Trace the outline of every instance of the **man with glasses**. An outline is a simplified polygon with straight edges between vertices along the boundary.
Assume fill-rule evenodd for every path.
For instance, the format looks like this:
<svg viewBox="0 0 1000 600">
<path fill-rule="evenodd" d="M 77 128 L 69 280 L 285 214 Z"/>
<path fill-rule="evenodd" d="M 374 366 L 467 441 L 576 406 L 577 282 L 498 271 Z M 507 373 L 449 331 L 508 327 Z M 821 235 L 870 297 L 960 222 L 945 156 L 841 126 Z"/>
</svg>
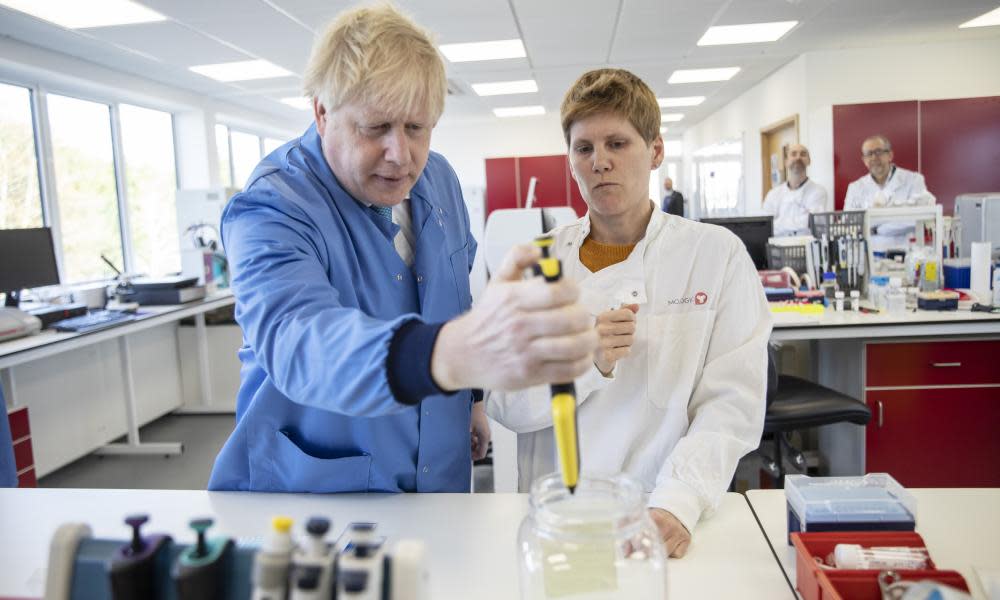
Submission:
<svg viewBox="0 0 1000 600">
<path fill-rule="evenodd" d="M 921 174 L 901 168 L 893 164 L 893 154 L 890 141 L 882 135 L 875 135 L 864 140 L 862 147 L 862 158 L 869 171 L 868 175 L 863 176 L 849 185 L 844 206 L 845 210 L 863 210 L 874 207 L 896 207 L 934 204 L 937 199 L 927 190 L 924 178 Z"/>
<path fill-rule="evenodd" d="M 804 235 L 809 233 L 809 214 L 827 210 L 827 192 L 822 186 L 807 177 L 807 169 L 811 162 L 808 149 L 804 145 L 795 143 L 787 147 L 785 163 L 787 174 L 787 181 L 772 188 L 765 197 L 763 212 L 774 216 L 774 232 L 776 236 Z"/>
</svg>

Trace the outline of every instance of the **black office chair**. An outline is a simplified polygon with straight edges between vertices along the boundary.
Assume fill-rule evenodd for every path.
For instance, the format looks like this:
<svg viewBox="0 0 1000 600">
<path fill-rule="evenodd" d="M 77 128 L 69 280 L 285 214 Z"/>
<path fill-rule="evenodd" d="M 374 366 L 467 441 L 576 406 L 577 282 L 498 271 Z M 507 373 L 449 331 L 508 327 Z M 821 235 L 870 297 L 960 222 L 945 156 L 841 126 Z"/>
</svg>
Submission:
<svg viewBox="0 0 1000 600">
<path fill-rule="evenodd" d="M 773 350 L 769 345 L 768 350 L 768 377 L 767 404 L 764 428 L 764 439 L 771 437 L 774 441 L 774 457 L 762 453 L 764 468 L 775 479 L 778 488 L 783 488 L 785 473 L 783 455 L 787 455 L 794 466 L 801 471 L 805 470 L 806 462 L 802 452 L 792 446 L 789 437 L 791 433 L 798 430 L 844 422 L 865 426 L 871 419 L 871 411 L 865 404 L 851 397 L 816 383 L 789 375 L 778 375 Z"/>
</svg>

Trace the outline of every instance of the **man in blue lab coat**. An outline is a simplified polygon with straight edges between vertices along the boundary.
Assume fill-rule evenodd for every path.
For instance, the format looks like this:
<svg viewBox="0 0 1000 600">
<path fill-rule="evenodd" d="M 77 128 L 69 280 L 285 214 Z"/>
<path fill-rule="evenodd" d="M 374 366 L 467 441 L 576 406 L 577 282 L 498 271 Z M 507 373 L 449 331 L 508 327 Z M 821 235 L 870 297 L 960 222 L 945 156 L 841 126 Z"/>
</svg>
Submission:
<svg viewBox="0 0 1000 600">
<path fill-rule="evenodd" d="M 450 492 L 469 490 L 472 453 L 484 455 L 489 435 L 481 403 L 474 405 L 470 388 L 512 389 L 545 382 L 569 380 L 589 367 L 598 340 L 573 284 L 520 279 L 522 270 L 538 258 L 535 250 L 518 248 L 472 310 L 469 275 L 476 248 L 457 177 L 445 158 L 429 150 L 431 132 L 443 110 L 446 85 L 443 63 L 426 33 L 390 6 L 352 10 L 341 15 L 318 40 L 305 75 L 305 90 L 313 99 L 315 123 L 299 138 L 284 145 L 262 161 L 222 214 L 222 235 L 231 268 L 237 318 L 244 336 L 236 428 L 216 459 L 209 489 L 299 492 L 431 491 Z"/>
</svg>

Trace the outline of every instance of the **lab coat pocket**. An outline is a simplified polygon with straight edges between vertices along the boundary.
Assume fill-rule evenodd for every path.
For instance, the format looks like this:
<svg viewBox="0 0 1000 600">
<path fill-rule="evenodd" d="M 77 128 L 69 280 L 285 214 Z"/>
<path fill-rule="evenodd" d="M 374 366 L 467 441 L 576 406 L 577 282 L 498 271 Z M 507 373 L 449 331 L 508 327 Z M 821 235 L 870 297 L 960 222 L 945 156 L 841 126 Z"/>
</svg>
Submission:
<svg viewBox="0 0 1000 600">
<path fill-rule="evenodd" d="M 471 306 L 472 302 L 471 290 L 470 286 L 469 259 L 468 253 L 469 249 L 468 244 L 450 255 L 450 260 L 457 290 L 460 311 L 468 310 Z"/>
<path fill-rule="evenodd" d="M 647 396 L 651 403 L 661 409 L 672 405 L 686 407 L 692 393 L 694 385 L 701 372 L 708 342 L 708 331 L 714 311 L 706 309 L 654 315 L 647 318 Z"/>
<path fill-rule="evenodd" d="M 363 492 L 368 490 L 372 456 L 363 453 L 356 455 L 323 458 L 315 456 L 305 451 L 291 439 L 286 431 L 280 430 L 275 432 L 275 451 L 273 458 L 275 486 L 273 491 L 324 493 Z"/>
</svg>

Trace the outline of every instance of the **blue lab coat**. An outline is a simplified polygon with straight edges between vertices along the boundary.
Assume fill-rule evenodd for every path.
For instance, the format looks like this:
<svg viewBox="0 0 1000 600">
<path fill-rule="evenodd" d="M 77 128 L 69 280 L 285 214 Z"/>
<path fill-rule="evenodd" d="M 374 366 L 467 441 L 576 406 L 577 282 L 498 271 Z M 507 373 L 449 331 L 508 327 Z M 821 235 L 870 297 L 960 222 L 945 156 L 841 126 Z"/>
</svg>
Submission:
<svg viewBox="0 0 1000 600">
<path fill-rule="evenodd" d="M 391 241 L 399 228 L 352 198 L 339 184 L 323 156 L 315 124 L 303 136 L 279 148 L 260 163 L 242 192 L 234 196 L 223 211 L 221 233 L 231 267 L 236 319 L 243 329 L 241 384 L 237 400 L 236 427 L 216 459 L 208 489 L 295 492 L 465 492 L 470 489 L 470 391 L 428 396 L 416 405 L 404 405 L 395 399 L 387 383 L 386 360 L 392 335 L 403 323 L 416 318 L 431 323 L 447 321 L 471 307 L 469 275 L 476 248 L 458 179 L 445 159 L 433 151 L 410 196 L 416 255 L 411 269 L 398 256 Z"/>
<path fill-rule="evenodd" d="M 5 401 L 2 388 L 0 388 L 0 407 L 3 407 L 2 416 L 0 419 L 0 487 L 18 487 L 18 482 L 17 473 L 12 441 Z"/>
</svg>

